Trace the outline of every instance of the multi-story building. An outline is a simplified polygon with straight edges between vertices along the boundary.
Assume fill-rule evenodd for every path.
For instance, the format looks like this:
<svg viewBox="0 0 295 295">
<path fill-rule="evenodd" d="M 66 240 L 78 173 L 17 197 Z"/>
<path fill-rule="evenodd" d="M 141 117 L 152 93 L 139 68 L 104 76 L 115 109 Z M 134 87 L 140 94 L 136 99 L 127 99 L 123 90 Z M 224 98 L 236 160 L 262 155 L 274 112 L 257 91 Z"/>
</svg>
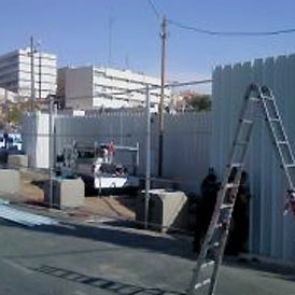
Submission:
<svg viewBox="0 0 295 295">
<path fill-rule="evenodd" d="M 151 86 L 150 94 L 151 106 L 157 109 L 160 99 L 160 79 L 133 72 L 129 70 L 121 70 L 110 68 L 106 68 L 91 66 L 83 66 L 74 68 L 70 67 L 62 68 L 58 70 L 58 87 L 57 96 L 65 98 L 65 104 L 67 108 L 80 109 L 111 108 L 125 108 L 140 107 L 144 105 L 146 97 L 145 92 L 146 84 Z M 171 93 L 169 89 L 165 89 L 165 98 L 164 102 L 166 106 L 169 101 Z"/>
<path fill-rule="evenodd" d="M 31 97 L 31 61 L 30 48 L 25 49 L 20 49 L 0 56 L 0 87 L 4 88 L 17 93 L 19 97 L 25 99 Z M 41 52 L 36 52 L 34 55 L 34 71 L 35 93 L 36 98 L 45 98 L 49 94 L 56 94 L 57 60 L 55 55 Z"/>
</svg>

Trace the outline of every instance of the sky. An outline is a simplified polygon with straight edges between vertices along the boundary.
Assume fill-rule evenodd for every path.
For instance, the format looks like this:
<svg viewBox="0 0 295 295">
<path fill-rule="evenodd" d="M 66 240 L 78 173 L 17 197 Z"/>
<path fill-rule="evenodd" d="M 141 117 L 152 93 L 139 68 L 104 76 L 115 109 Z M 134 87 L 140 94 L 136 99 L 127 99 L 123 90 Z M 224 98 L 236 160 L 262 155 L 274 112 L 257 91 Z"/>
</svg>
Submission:
<svg viewBox="0 0 295 295">
<path fill-rule="evenodd" d="M 160 24 L 151 7 L 148 0 L 0 0 L 1 7 L 0 28 L 0 53 L 4 53 L 17 48 L 23 48 L 29 45 L 29 39 L 31 35 L 40 42 L 43 50 L 58 55 L 58 66 L 94 64 L 105 66 L 110 65 L 117 68 L 124 68 L 128 67 L 133 70 L 160 77 Z M 218 65 L 232 64 L 264 57 L 295 53 L 295 34 L 266 37 L 225 37 L 204 35 L 181 29 L 169 24 L 168 29 L 167 52 L 167 79 L 171 81 L 181 81 L 196 80 L 211 77 L 212 70 Z M 295 28 L 295 20 L 294 16 L 295 0 L 249 0 L 245 1 L 231 0 L 152 0 L 162 16 L 164 14 L 169 18 L 188 25 L 211 30 L 228 31 L 263 31 Z M 109 59 L 110 45 L 110 35 L 112 36 L 111 59 Z"/>
</svg>

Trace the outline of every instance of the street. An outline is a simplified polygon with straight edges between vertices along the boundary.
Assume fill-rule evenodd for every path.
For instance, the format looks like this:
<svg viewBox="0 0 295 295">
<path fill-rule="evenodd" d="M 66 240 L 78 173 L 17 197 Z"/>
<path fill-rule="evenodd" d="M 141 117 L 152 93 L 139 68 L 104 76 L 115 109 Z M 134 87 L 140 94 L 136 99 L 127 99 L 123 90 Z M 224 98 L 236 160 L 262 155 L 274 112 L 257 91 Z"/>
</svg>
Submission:
<svg viewBox="0 0 295 295">
<path fill-rule="evenodd" d="M 21 227 L 1 220 L 0 225 L 0 273 L 1 279 L 0 294 L 12 295 L 23 294 L 72 294 L 79 295 L 94 294 L 157 295 L 182 294 L 189 284 L 194 264 L 190 251 L 190 244 L 187 240 L 112 224 L 102 223 L 95 226 L 84 224 L 68 223 L 59 225 L 34 228 Z M 266 270 L 258 270 L 258 267 L 244 263 L 223 266 L 221 272 L 216 294 L 225 295 L 279 295 L 295 295 L 294 272 L 270 272 Z"/>
</svg>

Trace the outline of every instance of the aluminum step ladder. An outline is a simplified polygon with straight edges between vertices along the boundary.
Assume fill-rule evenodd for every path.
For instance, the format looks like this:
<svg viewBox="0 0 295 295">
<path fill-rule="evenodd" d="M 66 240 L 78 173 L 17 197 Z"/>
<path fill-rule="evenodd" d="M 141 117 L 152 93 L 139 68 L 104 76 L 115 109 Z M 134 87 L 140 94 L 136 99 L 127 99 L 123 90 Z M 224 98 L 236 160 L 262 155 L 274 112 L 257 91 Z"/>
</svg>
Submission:
<svg viewBox="0 0 295 295">
<path fill-rule="evenodd" d="M 220 266 L 222 262 L 224 252 L 229 232 L 232 215 L 237 196 L 248 147 L 250 141 L 255 120 L 255 112 L 260 111 L 264 116 L 282 167 L 285 173 L 289 187 L 289 197 L 294 195 L 294 188 L 293 184 L 295 168 L 294 156 L 287 137 L 275 99 L 269 88 L 264 86 L 260 87 L 255 84 L 251 84 L 246 91 L 238 122 L 230 152 L 228 162 L 220 189 L 218 193 L 215 207 L 210 224 L 200 251 L 187 294 L 188 295 L 205 294 L 214 295 Z"/>
</svg>

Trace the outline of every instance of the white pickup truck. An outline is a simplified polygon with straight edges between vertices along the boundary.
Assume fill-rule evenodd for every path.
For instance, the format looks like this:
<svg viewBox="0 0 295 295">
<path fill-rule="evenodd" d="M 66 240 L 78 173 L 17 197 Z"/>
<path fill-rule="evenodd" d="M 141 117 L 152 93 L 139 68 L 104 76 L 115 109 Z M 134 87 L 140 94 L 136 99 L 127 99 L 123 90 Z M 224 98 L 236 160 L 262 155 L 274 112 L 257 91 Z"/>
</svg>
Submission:
<svg viewBox="0 0 295 295">
<path fill-rule="evenodd" d="M 103 190 L 111 190 L 116 191 L 117 189 L 132 188 L 139 188 L 139 179 L 136 175 L 136 170 L 138 166 L 138 156 L 139 148 L 138 143 L 135 147 L 119 146 L 113 145 L 112 143 L 108 144 L 95 144 L 91 147 L 76 143 L 73 144 L 64 148 L 63 161 L 61 168 L 61 174 L 65 176 L 78 175 L 82 177 L 86 184 L 91 184 L 94 188 L 100 192 Z M 128 152 L 132 154 L 132 171 L 128 171 L 127 167 L 122 164 L 115 161 L 115 152 Z M 134 175 L 130 175 L 131 172 Z"/>
</svg>

